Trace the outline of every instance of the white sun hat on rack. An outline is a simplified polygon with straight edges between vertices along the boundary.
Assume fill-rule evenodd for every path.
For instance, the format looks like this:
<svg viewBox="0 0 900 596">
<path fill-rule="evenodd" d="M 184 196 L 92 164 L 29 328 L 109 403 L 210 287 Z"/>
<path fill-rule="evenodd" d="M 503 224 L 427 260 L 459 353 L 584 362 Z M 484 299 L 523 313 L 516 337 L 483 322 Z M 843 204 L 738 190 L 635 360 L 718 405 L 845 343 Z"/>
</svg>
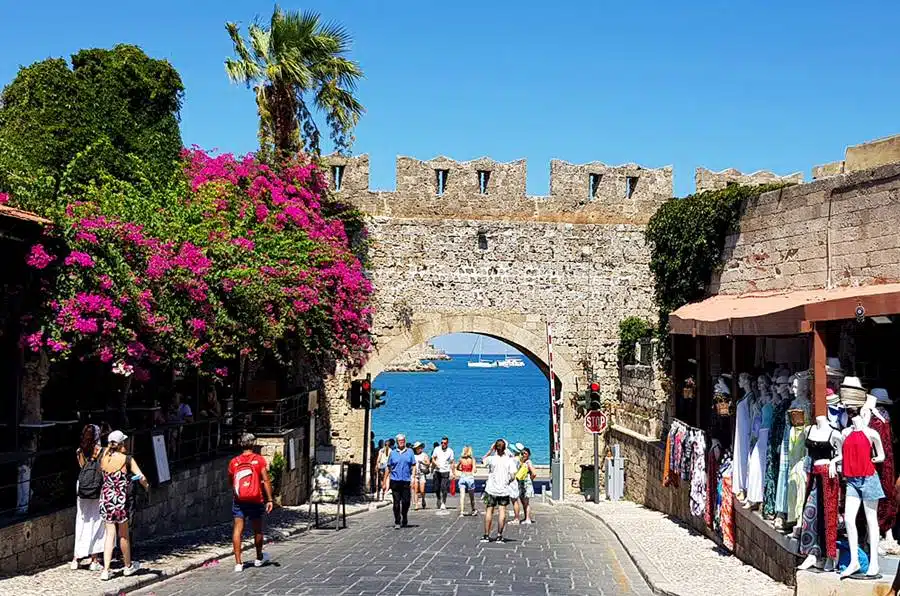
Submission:
<svg viewBox="0 0 900 596">
<path fill-rule="evenodd" d="M 851 407 L 862 407 L 865 402 L 867 393 L 863 387 L 859 378 L 854 376 L 846 376 L 841 385 L 841 399 L 844 404 Z"/>
</svg>

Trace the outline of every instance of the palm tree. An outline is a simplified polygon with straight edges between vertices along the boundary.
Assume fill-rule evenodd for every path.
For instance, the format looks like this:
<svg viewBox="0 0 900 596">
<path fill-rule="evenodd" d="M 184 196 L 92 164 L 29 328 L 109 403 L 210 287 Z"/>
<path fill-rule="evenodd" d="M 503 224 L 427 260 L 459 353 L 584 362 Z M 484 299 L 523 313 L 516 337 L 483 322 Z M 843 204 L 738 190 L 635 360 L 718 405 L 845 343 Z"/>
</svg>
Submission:
<svg viewBox="0 0 900 596">
<path fill-rule="evenodd" d="M 339 24 L 328 22 L 322 23 L 318 14 L 311 12 L 283 11 L 276 5 L 268 27 L 257 22 L 248 27 L 248 41 L 242 39 L 238 24 L 229 22 L 225 25 L 233 43 L 236 57 L 225 60 L 226 73 L 233 82 L 242 83 L 254 89 L 259 117 L 259 137 L 261 152 L 266 153 L 273 150 L 281 158 L 288 157 L 303 149 L 319 154 L 320 150 L 320 131 L 313 117 L 313 111 L 323 112 L 338 152 L 348 151 L 353 140 L 352 130 L 365 110 L 353 95 L 358 81 L 363 75 L 359 64 L 345 57 L 352 42 L 350 34 Z"/>
</svg>

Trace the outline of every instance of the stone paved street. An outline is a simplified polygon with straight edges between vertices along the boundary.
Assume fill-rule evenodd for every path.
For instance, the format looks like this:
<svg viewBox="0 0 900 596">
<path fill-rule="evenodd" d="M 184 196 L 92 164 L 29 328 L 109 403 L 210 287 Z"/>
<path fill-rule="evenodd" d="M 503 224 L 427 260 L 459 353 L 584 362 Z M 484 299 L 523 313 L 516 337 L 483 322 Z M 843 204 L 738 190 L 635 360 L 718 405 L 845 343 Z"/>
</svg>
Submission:
<svg viewBox="0 0 900 596">
<path fill-rule="evenodd" d="M 574 508 L 536 505 L 534 526 L 508 526 L 506 533 L 509 543 L 479 544 L 484 517 L 459 518 L 455 511 L 444 517 L 431 508 L 423 512 L 410 512 L 410 528 L 394 530 L 391 511 L 385 509 L 351 518 L 345 531 L 315 530 L 269 547 L 273 562 L 262 568 L 248 568 L 238 575 L 232 571 L 232 559 L 225 559 L 215 567 L 196 570 L 137 592 L 148 596 L 265 594 L 270 595 L 356 595 L 421 594 L 464 595 L 513 594 L 517 595 L 564 594 L 648 595 L 652 593 L 614 535 L 601 522 Z"/>
</svg>

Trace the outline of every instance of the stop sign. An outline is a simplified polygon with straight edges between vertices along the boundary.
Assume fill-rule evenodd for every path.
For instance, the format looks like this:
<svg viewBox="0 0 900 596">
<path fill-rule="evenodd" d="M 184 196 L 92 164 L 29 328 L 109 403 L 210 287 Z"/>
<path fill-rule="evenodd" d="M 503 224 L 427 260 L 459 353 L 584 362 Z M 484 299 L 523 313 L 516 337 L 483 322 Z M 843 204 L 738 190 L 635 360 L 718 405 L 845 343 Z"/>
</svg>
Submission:
<svg viewBox="0 0 900 596">
<path fill-rule="evenodd" d="M 599 410 L 591 410 L 585 415 L 584 424 L 586 431 L 593 434 L 597 434 L 603 432 L 607 426 L 607 419 L 605 414 Z"/>
</svg>

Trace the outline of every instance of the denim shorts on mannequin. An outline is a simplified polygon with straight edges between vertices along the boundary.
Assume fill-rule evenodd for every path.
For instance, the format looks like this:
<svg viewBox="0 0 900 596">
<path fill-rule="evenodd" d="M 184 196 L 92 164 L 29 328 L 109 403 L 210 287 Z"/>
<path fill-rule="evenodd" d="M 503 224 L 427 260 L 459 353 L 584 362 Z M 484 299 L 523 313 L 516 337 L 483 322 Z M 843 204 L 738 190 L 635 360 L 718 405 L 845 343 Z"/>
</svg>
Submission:
<svg viewBox="0 0 900 596">
<path fill-rule="evenodd" d="M 852 496 L 856 496 L 863 501 L 876 501 L 885 497 L 878 474 L 877 473 L 870 476 L 850 477 L 846 478 L 847 484 L 847 495 Z"/>
</svg>

